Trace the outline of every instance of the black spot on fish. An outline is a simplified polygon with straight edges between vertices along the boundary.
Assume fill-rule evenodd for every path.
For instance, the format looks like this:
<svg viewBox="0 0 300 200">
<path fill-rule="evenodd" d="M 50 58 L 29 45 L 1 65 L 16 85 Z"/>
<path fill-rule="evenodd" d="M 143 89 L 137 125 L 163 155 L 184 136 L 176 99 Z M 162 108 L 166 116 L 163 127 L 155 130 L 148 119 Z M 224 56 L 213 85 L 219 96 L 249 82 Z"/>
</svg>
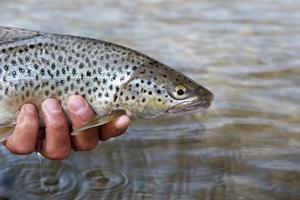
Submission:
<svg viewBox="0 0 300 200">
<path fill-rule="evenodd" d="M 56 66 L 55 63 L 52 63 L 51 65 L 51 69 L 54 70 Z"/>
<path fill-rule="evenodd" d="M 79 66 L 80 69 L 84 68 L 84 64 L 82 63 L 80 63 Z"/>
<path fill-rule="evenodd" d="M 11 63 L 12 65 L 16 65 L 17 64 L 16 60 L 12 60 Z"/>
<path fill-rule="evenodd" d="M 20 67 L 19 68 L 19 72 L 21 73 L 25 73 L 25 69 Z"/>
<path fill-rule="evenodd" d="M 19 61 L 22 66 L 23 64 L 23 59 L 20 57 L 19 56 L 18 61 Z"/>
<path fill-rule="evenodd" d="M 61 55 L 59 55 L 58 60 L 60 62 L 64 61 L 63 60 L 63 56 Z"/>
<path fill-rule="evenodd" d="M 47 96 L 49 95 L 49 91 L 47 89 L 45 92 L 46 97 Z"/>
<path fill-rule="evenodd" d="M 145 102 L 147 100 L 144 98 L 142 98 L 142 102 Z"/>
<path fill-rule="evenodd" d="M 17 74 L 16 71 L 13 71 L 12 74 L 14 78 L 15 78 Z"/>
<path fill-rule="evenodd" d="M 105 97 L 109 97 L 109 93 L 107 91 L 105 94 Z"/>
<path fill-rule="evenodd" d="M 152 95 L 152 91 L 148 91 L 148 95 Z"/>
<path fill-rule="evenodd" d="M 92 72 L 88 71 L 86 72 L 86 76 L 91 77 L 91 73 Z"/>
<path fill-rule="evenodd" d="M 4 65 L 4 70 L 7 71 L 8 71 L 9 67 L 8 65 Z"/>
<path fill-rule="evenodd" d="M 34 89 L 35 91 L 39 89 L 40 87 L 40 85 L 37 85 Z"/>
</svg>

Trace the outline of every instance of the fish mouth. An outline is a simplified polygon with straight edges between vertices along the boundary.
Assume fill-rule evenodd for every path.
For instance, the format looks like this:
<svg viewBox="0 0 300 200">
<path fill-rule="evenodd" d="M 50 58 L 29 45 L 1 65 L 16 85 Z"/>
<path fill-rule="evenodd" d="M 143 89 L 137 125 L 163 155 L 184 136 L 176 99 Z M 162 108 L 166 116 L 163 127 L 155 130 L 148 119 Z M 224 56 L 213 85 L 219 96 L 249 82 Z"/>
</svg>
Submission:
<svg viewBox="0 0 300 200">
<path fill-rule="evenodd" d="M 174 113 L 187 112 L 192 111 L 203 108 L 204 109 L 208 108 L 211 104 L 212 98 L 198 98 L 195 100 L 191 101 L 187 101 L 179 103 L 172 107 L 167 110 L 168 113 Z"/>
</svg>

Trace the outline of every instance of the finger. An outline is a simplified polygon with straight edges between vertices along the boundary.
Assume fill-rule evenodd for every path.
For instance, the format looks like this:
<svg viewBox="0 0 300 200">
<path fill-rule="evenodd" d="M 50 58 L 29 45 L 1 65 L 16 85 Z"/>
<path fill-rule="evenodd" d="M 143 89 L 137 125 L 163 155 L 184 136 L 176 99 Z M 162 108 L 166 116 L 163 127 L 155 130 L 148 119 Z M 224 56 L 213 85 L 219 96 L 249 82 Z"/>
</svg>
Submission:
<svg viewBox="0 0 300 200">
<path fill-rule="evenodd" d="M 38 133 L 39 123 L 38 118 L 38 114 L 36 108 L 31 104 L 26 104 L 24 105 L 23 105 L 18 115 L 17 122 L 15 129 L 12 135 L 7 138 L 6 144 L 7 148 L 12 152 L 16 154 L 21 154 L 23 155 L 32 153 L 35 149 Z"/>
<path fill-rule="evenodd" d="M 76 128 L 91 120 L 94 115 L 93 111 L 83 97 L 76 95 L 69 97 L 68 104 L 68 114 L 71 120 L 74 127 L 75 128 Z M 98 143 L 99 139 L 98 134 L 98 128 L 96 127 L 97 128 L 93 128 L 86 130 L 85 130 L 76 135 L 73 139 L 73 145 L 76 150 L 90 150 L 96 147 Z"/>
<path fill-rule="evenodd" d="M 129 125 L 130 121 L 129 117 L 125 115 L 121 116 L 109 123 L 104 125 L 101 127 L 101 131 L 99 136 L 100 140 L 107 140 L 111 138 L 112 137 L 116 137 L 124 133 L 127 129 Z"/>
<path fill-rule="evenodd" d="M 41 149 L 41 153 L 47 158 L 55 160 L 61 160 L 66 158 L 69 156 L 71 148 L 70 136 L 69 134 L 67 121 L 60 105 L 57 100 L 50 98 L 43 102 L 42 107 L 42 112 L 44 117 L 46 128 L 46 132 L 44 141 Z"/>
</svg>

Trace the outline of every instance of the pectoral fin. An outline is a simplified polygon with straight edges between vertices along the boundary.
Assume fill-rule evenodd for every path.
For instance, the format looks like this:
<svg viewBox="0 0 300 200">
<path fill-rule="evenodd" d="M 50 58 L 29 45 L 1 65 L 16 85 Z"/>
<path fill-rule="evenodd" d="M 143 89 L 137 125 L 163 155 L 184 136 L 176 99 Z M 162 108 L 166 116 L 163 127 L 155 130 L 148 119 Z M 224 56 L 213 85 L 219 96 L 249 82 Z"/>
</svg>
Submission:
<svg viewBox="0 0 300 200">
<path fill-rule="evenodd" d="M 15 124 L 10 124 L 6 125 L 0 125 L 0 142 L 1 142 L 5 141 L 8 137 L 10 135 L 13 133 L 15 126 Z"/>
<path fill-rule="evenodd" d="M 126 112 L 125 110 L 115 110 L 109 114 L 100 116 L 95 116 L 93 119 L 82 126 L 75 129 L 73 131 L 71 134 L 72 135 L 76 135 L 82 131 L 95 127 L 105 124 L 112 121 L 113 120 L 118 117 L 127 113 Z"/>
</svg>

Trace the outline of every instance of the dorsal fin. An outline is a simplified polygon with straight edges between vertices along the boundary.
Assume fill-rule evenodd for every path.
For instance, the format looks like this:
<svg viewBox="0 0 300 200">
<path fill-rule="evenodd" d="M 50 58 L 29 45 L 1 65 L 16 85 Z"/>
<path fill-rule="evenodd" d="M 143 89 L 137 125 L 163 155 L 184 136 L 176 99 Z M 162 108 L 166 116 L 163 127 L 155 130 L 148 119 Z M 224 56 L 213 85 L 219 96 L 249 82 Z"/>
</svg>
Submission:
<svg viewBox="0 0 300 200">
<path fill-rule="evenodd" d="M 0 26 L 0 44 L 2 44 L 16 41 L 28 39 L 41 35 L 43 34 L 40 32 L 23 29 L 16 28 L 4 27 Z"/>
</svg>

